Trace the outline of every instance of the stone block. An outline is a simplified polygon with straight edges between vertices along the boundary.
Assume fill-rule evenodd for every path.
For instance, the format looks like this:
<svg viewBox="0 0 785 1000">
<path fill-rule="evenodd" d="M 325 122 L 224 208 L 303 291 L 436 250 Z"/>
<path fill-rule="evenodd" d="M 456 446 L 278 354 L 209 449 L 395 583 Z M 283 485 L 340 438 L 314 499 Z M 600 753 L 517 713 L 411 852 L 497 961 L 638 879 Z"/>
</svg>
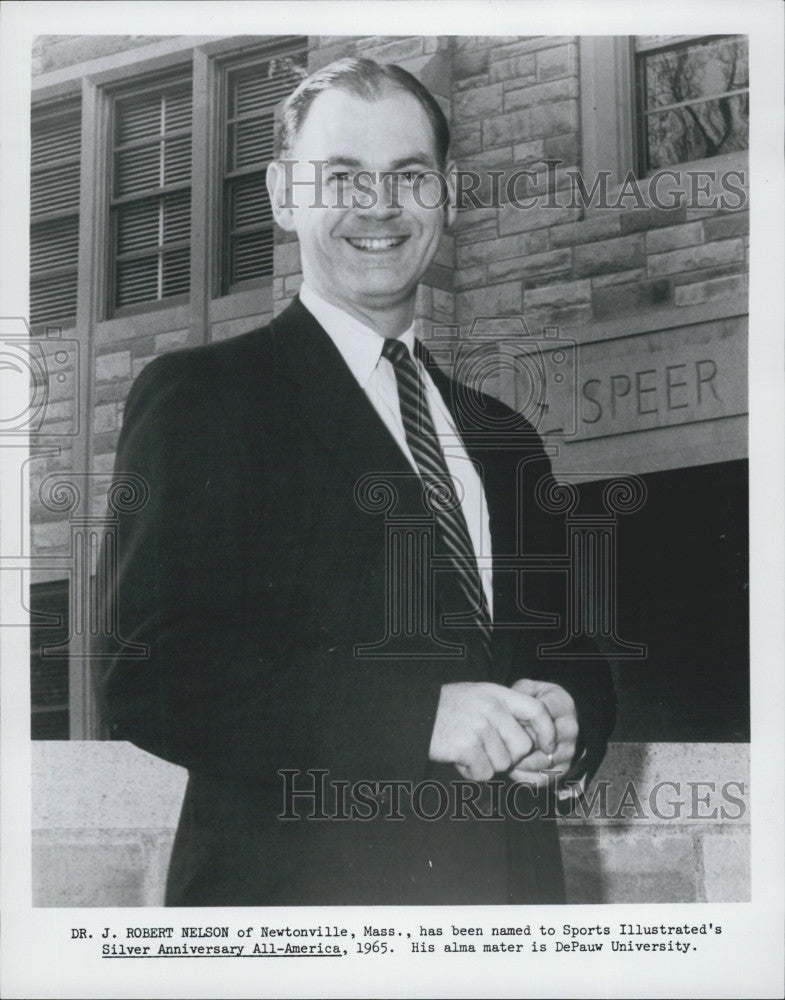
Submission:
<svg viewBox="0 0 785 1000">
<path fill-rule="evenodd" d="M 108 403 L 95 406 L 93 410 L 93 429 L 95 433 L 102 433 L 115 430 L 119 427 L 119 419 L 117 403 Z"/>
<path fill-rule="evenodd" d="M 565 248 L 488 263 L 488 274 L 491 281 L 505 280 L 515 276 L 525 280 L 527 289 L 534 284 L 542 284 L 546 281 L 558 281 L 572 276 L 572 249 Z"/>
<path fill-rule="evenodd" d="M 580 212 L 578 208 L 549 207 L 545 205 L 541 205 L 529 208 L 510 205 L 504 211 L 500 213 L 498 222 L 500 235 L 508 235 L 514 233 L 558 226 L 576 222 L 580 216 Z"/>
<path fill-rule="evenodd" d="M 543 154 L 544 158 L 561 160 L 565 164 L 579 163 L 581 159 L 581 152 L 578 134 L 574 130 L 561 135 L 545 137 Z"/>
<path fill-rule="evenodd" d="M 606 288 L 614 285 L 625 284 L 645 280 L 646 276 L 645 268 L 632 268 L 627 270 L 623 271 L 600 275 L 593 276 L 591 280 L 593 291 L 599 288 Z"/>
<path fill-rule="evenodd" d="M 141 372 L 147 364 L 154 360 L 154 356 L 145 356 L 147 357 L 134 358 L 132 365 L 132 377 L 135 379 Z"/>
<path fill-rule="evenodd" d="M 378 45 L 367 45 L 362 43 L 358 44 L 358 53 L 365 57 L 384 63 L 397 63 L 423 54 L 424 44 L 424 36 L 410 36 L 391 40 Z"/>
<path fill-rule="evenodd" d="M 444 267 L 453 268 L 455 265 L 455 240 L 451 232 L 445 232 L 442 237 L 438 250 L 434 258 L 434 262 Z"/>
<path fill-rule="evenodd" d="M 738 211 L 732 213 L 720 215 L 707 219 L 704 224 L 705 235 L 707 240 L 723 239 L 735 236 L 748 236 L 749 230 L 749 212 Z"/>
<path fill-rule="evenodd" d="M 142 336 L 134 339 L 131 345 L 131 351 L 132 359 L 152 355 L 155 353 L 155 336 Z"/>
<path fill-rule="evenodd" d="M 95 377 L 98 382 L 109 381 L 113 379 L 128 378 L 131 374 L 131 351 L 122 351 L 98 356 L 95 362 Z"/>
<path fill-rule="evenodd" d="M 568 899 L 569 903 L 670 903 L 699 901 L 701 894 L 697 881 L 694 841 L 688 833 L 649 829 L 643 832 L 597 827 L 588 832 L 572 833 L 562 827 L 562 839 Z"/>
<path fill-rule="evenodd" d="M 31 540 L 34 553 L 42 553 L 67 548 L 70 543 L 70 529 L 68 520 L 60 520 L 31 525 Z"/>
<path fill-rule="evenodd" d="M 592 295 L 592 308 L 594 316 L 599 319 L 633 313 L 674 304 L 672 284 L 668 279 L 656 279 L 649 281 L 637 281 L 607 288 L 594 289 Z"/>
<path fill-rule="evenodd" d="M 131 379 L 126 380 L 98 384 L 95 385 L 93 393 L 93 403 L 94 407 L 99 404 L 112 403 L 118 403 L 124 401 L 130 389 L 131 383 Z"/>
<path fill-rule="evenodd" d="M 493 49 L 492 58 L 496 60 L 502 60 L 517 55 L 536 52 L 544 49 L 556 47 L 563 44 L 562 36 L 546 35 L 544 36 L 528 36 L 514 41 L 510 40 L 505 44 Z"/>
<path fill-rule="evenodd" d="M 739 262 L 744 261 L 744 245 L 742 239 L 734 238 L 680 249 L 660 254 L 649 255 L 647 265 L 649 276 L 656 276 Z"/>
<path fill-rule="evenodd" d="M 530 141 L 521 143 L 516 143 L 513 147 L 513 162 L 518 165 L 540 159 L 544 156 L 544 144 L 545 140 L 540 139 Z"/>
<path fill-rule="evenodd" d="M 516 109 L 538 105 L 547 104 L 577 96 L 575 80 L 569 76 L 564 78 L 545 83 L 506 89 L 504 93 L 504 112 L 511 111 Z"/>
<path fill-rule="evenodd" d="M 435 287 L 432 289 L 433 301 L 433 308 L 434 312 L 451 318 L 454 311 L 454 295 L 450 292 Z"/>
<path fill-rule="evenodd" d="M 275 275 L 280 276 L 287 275 L 301 271 L 300 248 L 299 241 L 295 241 L 283 244 L 277 244 L 274 248 L 274 271 Z"/>
<path fill-rule="evenodd" d="M 497 115 L 482 122 L 482 145 L 484 149 L 508 145 L 511 141 L 529 139 L 530 109 L 522 109 L 511 113 Z"/>
<path fill-rule="evenodd" d="M 488 74 L 484 73 L 476 76 L 463 78 L 454 82 L 453 89 L 454 94 L 458 94 L 475 88 L 488 86 L 491 82 Z"/>
<path fill-rule="evenodd" d="M 288 276 L 284 279 L 284 296 L 289 297 L 294 296 L 299 290 L 303 281 L 303 275 L 299 273 Z"/>
<path fill-rule="evenodd" d="M 609 211 L 584 219 L 577 218 L 568 224 L 553 226 L 550 231 L 550 242 L 553 247 L 558 247 L 589 242 L 619 235 L 620 231 L 620 213 L 616 211 Z"/>
<path fill-rule="evenodd" d="M 576 276 L 584 277 L 642 267 L 646 261 L 642 236 L 633 236 L 604 240 L 593 243 L 582 244 L 576 248 L 575 255 Z"/>
<path fill-rule="evenodd" d="M 675 304 L 679 306 L 691 305 L 723 298 L 744 295 L 748 294 L 748 279 L 746 274 L 741 274 L 715 278 L 700 282 L 681 285 L 675 289 Z"/>
<path fill-rule="evenodd" d="M 480 240 L 457 247 L 456 252 L 458 268 L 462 268 L 477 264 L 485 264 L 501 260 L 542 252 L 548 248 L 548 235 L 546 230 L 537 230 L 533 232 L 527 232 L 490 240 Z"/>
<path fill-rule="evenodd" d="M 308 53 L 308 72 L 312 73 L 338 59 L 346 57 L 355 57 L 358 53 L 358 42 L 351 36 L 334 45 L 321 48 L 311 48 Z"/>
<path fill-rule="evenodd" d="M 577 330 L 591 321 L 592 317 L 590 303 L 582 303 L 572 306 L 564 306 L 550 307 L 544 305 L 535 309 L 525 305 L 524 318 L 530 329 L 535 335 L 539 335 L 548 327 L 559 327 L 569 336 L 573 336 Z"/>
<path fill-rule="evenodd" d="M 683 205 L 672 208 L 633 208 L 632 197 L 627 197 L 623 203 L 629 209 L 621 216 L 621 228 L 622 234 L 632 233 L 659 227 L 669 227 L 687 221 L 686 209 Z"/>
<path fill-rule="evenodd" d="M 724 829 L 720 832 L 707 832 L 702 838 L 701 845 L 702 849 L 705 898 L 707 902 L 748 902 L 751 898 L 750 835 L 748 826 L 731 829 Z"/>
<path fill-rule="evenodd" d="M 487 270 L 485 266 L 475 266 L 466 268 L 457 269 L 455 273 L 454 290 L 457 292 L 476 288 L 487 284 Z"/>
<path fill-rule="evenodd" d="M 74 840 L 56 835 L 50 839 L 33 838 L 33 905 L 53 907 L 108 906 L 141 906 L 146 904 L 144 879 L 145 871 L 143 846 L 137 840 L 125 839 L 115 833 L 116 841 L 111 843 L 113 832 L 107 838 L 110 842 L 97 843 L 92 839 Z"/>
<path fill-rule="evenodd" d="M 492 61 L 489 65 L 488 71 L 490 79 L 495 82 L 500 81 L 514 80 L 520 82 L 527 80 L 534 81 L 536 77 L 536 55 L 532 53 L 521 53 L 511 55 L 505 58 Z"/>
<path fill-rule="evenodd" d="M 489 239 L 497 235 L 497 230 L 499 211 L 495 208 L 459 209 L 454 228 L 456 247 L 484 238 Z"/>
<path fill-rule="evenodd" d="M 646 233 L 646 247 L 647 253 L 655 253 L 666 252 L 697 244 L 703 241 L 703 225 L 699 222 L 691 222 L 666 228 L 652 230 Z"/>
<path fill-rule="evenodd" d="M 453 102 L 453 121 L 482 118 L 488 115 L 498 114 L 502 109 L 502 89 L 500 84 L 487 86 L 464 91 L 455 95 Z"/>
<path fill-rule="evenodd" d="M 578 280 L 551 284 L 544 288 L 526 289 L 524 297 L 524 302 L 526 309 L 538 310 L 544 307 L 551 310 L 579 305 L 589 304 L 591 300 L 591 285 L 589 280 Z"/>
<path fill-rule="evenodd" d="M 86 831 L 114 830 L 139 833 L 153 829 L 175 829 L 187 777 L 184 769 L 155 757 L 125 742 L 39 741 L 32 745 L 32 828 L 41 831 Z"/>
<path fill-rule="evenodd" d="M 168 331 L 156 335 L 155 340 L 155 350 L 157 354 L 165 353 L 178 348 L 187 346 L 189 342 L 191 333 L 190 329 L 183 329 L 179 330 Z"/>
<path fill-rule="evenodd" d="M 567 99 L 543 105 L 534 106 L 529 109 L 528 132 L 528 137 L 551 136 L 569 131 L 580 132 L 580 122 L 579 107 L 577 99 Z"/>
<path fill-rule="evenodd" d="M 456 320 L 462 324 L 470 324 L 475 318 L 505 316 L 520 314 L 522 307 L 522 289 L 520 281 L 498 284 L 474 290 L 459 292 L 456 296 Z"/>
<path fill-rule="evenodd" d="M 455 53 L 452 64 L 453 68 L 454 79 L 458 82 L 484 74 L 488 73 L 489 57 L 489 52 L 486 48 L 482 50 L 460 50 Z"/>
<path fill-rule="evenodd" d="M 563 45 L 536 52 L 536 77 L 538 82 L 547 81 L 577 73 L 577 49 L 573 42 Z"/>
</svg>

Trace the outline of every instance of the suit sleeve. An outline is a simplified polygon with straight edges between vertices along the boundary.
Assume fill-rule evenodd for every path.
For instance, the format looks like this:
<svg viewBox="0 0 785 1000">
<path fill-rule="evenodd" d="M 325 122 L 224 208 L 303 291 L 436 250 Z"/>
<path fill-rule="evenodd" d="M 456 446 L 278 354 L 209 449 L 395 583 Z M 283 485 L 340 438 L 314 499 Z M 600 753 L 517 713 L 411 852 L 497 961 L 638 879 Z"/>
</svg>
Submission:
<svg viewBox="0 0 785 1000">
<path fill-rule="evenodd" d="M 443 678 L 439 669 L 424 673 L 416 662 L 384 662 L 371 671 L 354 660 L 349 649 L 334 648 L 298 625 L 294 607 L 285 629 L 275 625 L 266 606 L 248 607 L 246 535 L 251 500 L 244 495 L 243 448 L 230 393 L 217 394 L 215 374 L 171 355 L 150 363 L 137 380 L 127 401 L 114 469 L 118 482 L 127 472 L 143 479 L 149 496 L 140 511 L 118 515 L 116 573 L 111 568 L 105 545 L 98 577 L 108 580 L 100 602 L 116 607 L 121 639 L 147 647 L 145 656 L 128 656 L 107 641 L 99 646 L 100 701 L 108 737 L 127 740 L 167 760 L 201 772 L 280 784 L 279 768 L 328 768 L 338 777 L 417 778 L 425 774 L 432 723 Z M 274 562 L 282 542 L 269 538 L 269 561 Z"/>
<path fill-rule="evenodd" d="M 582 654 L 564 658 L 551 656 L 544 647 L 556 645 L 568 629 L 569 600 L 574 588 L 564 570 L 562 557 L 568 554 L 566 514 L 547 499 L 559 496 L 559 486 L 552 473 L 550 461 L 539 443 L 524 459 L 522 465 L 526 472 L 519 480 L 523 485 L 518 507 L 520 536 L 523 540 L 522 551 L 542 558 L 546 564 L 551 563 L 554 569 L 529 574 L 523 600 L 534 610 L 556 616 L 558 624 L 554 626 L 525 628 L 521 631 L 518 655 L 513 661 L 508 679 L 510 685 L 523 676 L 558 684 L 570 694 L 575 703 L 579 729 L 576 750 L 567 780 L 591 779 L 603 759 L 616 716 L 616 698 L 609 665 L 592 640 L 587 638 Z"/>
</svg>

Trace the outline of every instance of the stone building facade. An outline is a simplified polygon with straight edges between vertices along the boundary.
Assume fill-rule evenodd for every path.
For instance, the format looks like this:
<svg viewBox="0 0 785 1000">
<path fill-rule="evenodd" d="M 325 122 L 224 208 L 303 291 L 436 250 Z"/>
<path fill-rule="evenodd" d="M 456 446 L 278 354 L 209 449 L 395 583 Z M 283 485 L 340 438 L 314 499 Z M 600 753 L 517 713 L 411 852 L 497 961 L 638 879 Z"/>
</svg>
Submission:
<svg viewBox="0 0 785 1000">
<path fill-rule="evenodd" d="M 571 897 L 577 901 L 742 900 L 749 894 L 747 810 L 696 805 L 708 783 L 720 807 L 725 786 L 746 801 L 748 732 L 746 378 L 749 167 L 745 141 L 746 61 L 744 39 L 442 36 L 316 37 L 57 36 L 38 39 L 33 54 L 31 322 L 44 373 L 29 468 L 32 538 L 34 809 L 37 902 L 44 905 L 155 905 L 182 790 L 182 772 L 127 747 L 88 742 L 98 737 L 86 644 L 98 624 L 91 616 L 91 565 L 100 534 L 112 524 L 107 494 L 125 399 L 135 376 L 158 354 L 243 333 L 267 321 L 286 305 L 301 283 L 298 244 L 273 226 L 261 187 L 278 101 L 307 72 L 348 54 L 404 65 L 437 95 L 450 121 L 461 187 L 461 210 L 417 296 L 417 330 L 446 363 L 476 348 L 495 359 L 482 386 L 539 422 L 560 479 L 575 484 L 581 505 L 572 514 L 612 521 L 617 588 L 603 640 L 616 670 L 621 709 L 619 729 L 600 777 L 618 789 L 677 782 L 681 808 L 638 810 L 634 802 L 611 819 L 562 822 Z M 640 496 L 629 508 L 603 506 L 604 488 L 618 476 L 633 477 Z M 96 777 L 87 790 L 80 781 L 86 770 Z"/>
</svg>

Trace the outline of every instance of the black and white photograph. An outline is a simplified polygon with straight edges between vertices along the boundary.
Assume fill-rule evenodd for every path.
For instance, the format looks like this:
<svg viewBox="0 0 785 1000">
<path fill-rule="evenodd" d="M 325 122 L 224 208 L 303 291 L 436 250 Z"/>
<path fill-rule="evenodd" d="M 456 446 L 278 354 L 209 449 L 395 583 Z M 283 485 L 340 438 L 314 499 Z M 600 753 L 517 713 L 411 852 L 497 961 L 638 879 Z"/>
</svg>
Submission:
<svg viewBox="0 0 785 1000">
<path fill-rule="evenodd" d="M 3 689 L 3 996 L 778 996 L 782 989 L 783 319 L 782 9 L 766 1 L 651 10 L 609 3 L 546 4 L 85 3 L 6 5 L 4 63 L 23 74 L 3 103 L 3 265 L 0 370 L 9 388 L 0 414 Z"/>
</svg>

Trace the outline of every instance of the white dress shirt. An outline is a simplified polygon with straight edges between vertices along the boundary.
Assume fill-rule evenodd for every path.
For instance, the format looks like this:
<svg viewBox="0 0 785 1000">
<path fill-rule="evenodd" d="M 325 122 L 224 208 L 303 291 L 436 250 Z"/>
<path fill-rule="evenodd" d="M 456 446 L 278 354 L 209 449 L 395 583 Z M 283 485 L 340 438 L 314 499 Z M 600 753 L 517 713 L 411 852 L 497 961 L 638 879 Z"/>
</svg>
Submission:
<svg viewBox="0 0 785 1000">
<path fill-rule="evenodd" d="M 415 472 L 419 471 L 408 446 L 400 410 L 396 377 L 392 363 L 381 356 L 384 338 L 371 328 L 324 299 L 304 283 L 299 292 L 301 302 L 328 334 L 356 379 Z M 448 470 L 456 488 L 480 570 L 481 581 L 491 615 L 493 615 L 492 552 L 487 505 L 480 476 L 475 465 L 468 456 L 445 403 L 424 365 L 414 355 L 414 325 L 397 338 L 406 345 L 417 366 L 424 385 L 434 428 L 441 444 Z"/>
</svg>

